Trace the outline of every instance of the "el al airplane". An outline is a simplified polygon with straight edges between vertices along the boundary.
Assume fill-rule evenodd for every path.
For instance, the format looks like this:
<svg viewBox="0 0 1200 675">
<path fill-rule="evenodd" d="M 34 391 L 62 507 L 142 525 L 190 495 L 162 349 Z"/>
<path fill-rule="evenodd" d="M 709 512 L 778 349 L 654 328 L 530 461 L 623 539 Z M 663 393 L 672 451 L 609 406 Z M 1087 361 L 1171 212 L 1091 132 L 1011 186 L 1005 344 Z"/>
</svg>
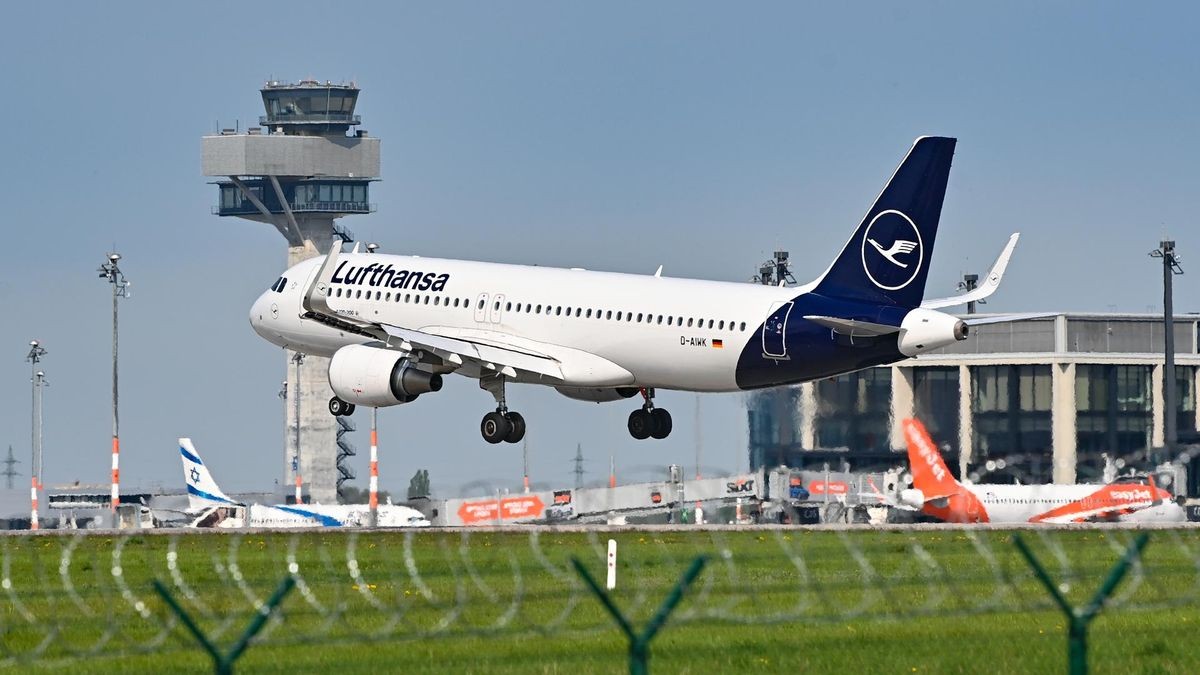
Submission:
<svg viewBox="0 0 1200 675">
<path fill-rule="evenodd" d="M 912 418 L 903 421 L 914 487 L 900 491 L 899 504 L 947 522 L 960 523 L 1070 523 L 1102 521 L 1181 522 L 1187 519 L 1184 510 L 1167 491 L 1149 483 L 1011 485 L 1007 484 L 963 484 L 953 478 L 923 424 Z"/>
<path fill-rule="evenodd" d="M 301 352 L 332 357 L 327 376 L 335 396 L 328 404 L 331 414 L 351 414 L 357 405 L 380 407 L 406 403 L 442 387 L 442 375 L 456 373 L 473 378 L 496 399 L 496 409 L 482 418 L 481 433 L 489 443 L 521 441 L 526 420 L 505 405 L 506 383 L 548 384 L 572 399 L 603 403 L 641 395 L 642 405 L 629 415 L 628 430 L 635 439 L 665 438 L 673 428 L 669 412 L 652 404 L 656 389 L 708 392 L 740 391 L 798 383 L 903 360 L 968 338 L 968 324 L 1014 320 L 1018 315 L 965 320 L 936 310 L 985 298 L 996 290 L 1018 237 L 1014 234 L 982 286 L 969 294 L 922 302 L 956 139 L 918 137 L 835 261 L 815 282 L 796 287 L 667 278 L 658 273 L 650 276 L 357 252 L 343 253 L 337 240 L 327 256 L 310 259 L 287 270 L 252 306 L 249 319 L 254 331 L 272 343 Z"/>
<path fill-rule="evenodd" d="M 246 505 L 229 498 L 216 483 L 189 438 L 180 438 L 179 443 L 184 475 L 189 501 L 189 513 L 196 516 L 192 522 L 192 527 L 257 527 L 280 528 L 362 526 L 369 524 L 369 507 L 365 505 Z M 418 527 L 431 525 L 424 515 L 412 508 L 388 503 L 377 507 L 377 523 L 379 527 Z"/>
</svg>

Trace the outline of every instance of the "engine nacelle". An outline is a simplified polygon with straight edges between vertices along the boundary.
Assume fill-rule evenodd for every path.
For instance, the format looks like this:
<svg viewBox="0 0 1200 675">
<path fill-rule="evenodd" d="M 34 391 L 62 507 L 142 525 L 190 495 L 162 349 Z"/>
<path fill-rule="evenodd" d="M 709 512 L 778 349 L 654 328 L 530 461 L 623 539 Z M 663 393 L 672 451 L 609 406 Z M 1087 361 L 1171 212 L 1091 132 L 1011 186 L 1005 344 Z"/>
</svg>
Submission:
<svg viewBox="0 0 1200 675">
<path fill-rule="evenodd" d="M 638 393 L 639 389 L 635 387 L 600 388 L 592 387 L 555 387 L 560 394 L 572 399 L 591 402 L 610 402 L 633 397 Z"/>
<path fill-rule="evenodd" d="M 331 359 L 328 372 L 329 383 L 335 394 L 345 402 L 370 407 L 384 407 L 411 402 L 420 394 L 439 391 L 442 386 L 442 377 L 419 369 L 403 355 L 392 350 L 362 345 L 350 345 L 338 349 Z"/>
<path fill-rule="evenodd" d="M 925 500 L 922 490 L 909 488 L 901 491 L 899 497 L 899 503 L 904 506 L 919 510 L 924 506 Z"/>
<path fill-rule="evenodd" d="M 908 312 L 901 324 L 900 336 L 898 342 L 899 351 L 907 356 L 913 356 L 966 339 L 968 335 L 968 327 L 965 322 L 951 315 L 928 309 L 917 308 Z"/>
</svg>

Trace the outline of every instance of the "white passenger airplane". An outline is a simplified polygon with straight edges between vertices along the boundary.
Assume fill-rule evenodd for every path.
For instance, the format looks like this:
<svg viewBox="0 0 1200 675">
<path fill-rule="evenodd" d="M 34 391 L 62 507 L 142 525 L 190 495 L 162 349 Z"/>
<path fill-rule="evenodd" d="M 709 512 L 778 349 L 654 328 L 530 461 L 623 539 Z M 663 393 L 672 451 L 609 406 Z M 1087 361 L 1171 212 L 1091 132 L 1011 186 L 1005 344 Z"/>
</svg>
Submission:
<svg viewBox="0 0 1200 675">
<path fill-rule="evenodd" d="M 981 299 L 995 292 L 1017 239 L 1015 233 L 983 285 L 972 293 L 922 303 L 929 266 L 956 140 L 951 138 L 918 137 L 836 260 L 816 281 L 796 288 L 490 263 L 342 251 L 336 239 L 329 254 L 289 268 L 253 305 L 249 318 L 255 332 L 272 343 L 301 352 L 332 357 L 327 375 L 335 397 L 328 403 L 331 414 L 351 414 L 356 405 L 380 407 L 406 403 L 442 387 L 442 376 L 453 372 L 473 378 L 496 399 L 496 410 L 484 416 L 480 432 L 489 443 L 519 442 L 525 433 L 525 419 L 505 406 L 506 383 L 548 384 L 569 398 L 603 403 L 641 395 L 643 404 L 629 416 L 628 430 L 635 439 L 665 438 L 673 428 L 669 412 L 652 404 L 655 389 L 713 392 L 748 390 L 813 380 L 905 359 L 967 338 L 969 324 L 1014 320 L 1016 316 L 964 320 L 935 310 Z"/>
<path fill-rule="evenodd" d="M 369 507 L 365 505 L 319 505 L 290 504 L 280 505 L 243 504 L 228 497 L 215 482 L 189 438 L 180 438 L 179 442 L 185 482 L 189 499 L 188 513 L 194 517 L 190 526 L 223 528 L 238 527 L 257 527 L 280 528 L 364 526 L 369 525 Z M 425 516 L 415 509 L 388 503 L 377 507 L 377 526 L 382 527 L 419 527 L 431 525 Z"/>
<path fill-rule="evenodd" d="M 1150 482 L 1142 483 L 1021 485 L 1017 484 L 963 484 L 953 478 L 923 424 L 912 418 L 903 421 L 913 482 L 911 489 L 901 490 L 899 505 L 917 510 L 943 521 L 957 523 L 1074 523 L 1104 521 L 1162 522 L 1182 522 L 1187 519 L 1183 509 L 1168 492 Z"/>
</svg>

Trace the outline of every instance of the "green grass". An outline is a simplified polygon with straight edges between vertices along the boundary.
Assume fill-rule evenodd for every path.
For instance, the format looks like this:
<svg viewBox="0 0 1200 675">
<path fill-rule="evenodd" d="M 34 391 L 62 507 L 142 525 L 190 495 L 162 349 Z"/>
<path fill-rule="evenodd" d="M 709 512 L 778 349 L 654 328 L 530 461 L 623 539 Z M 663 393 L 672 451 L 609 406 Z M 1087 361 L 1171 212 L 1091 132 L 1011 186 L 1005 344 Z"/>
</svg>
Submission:
<svg viewBox="0 0 1200 675">
<path fill-rule="evenodd" d="M 183 630 L 164 631 L 165 605 L 151 590 L 151 579 L 162 579 L 224 648 L 233 642 L 252 616 L 252 597 L 265 599 L 286 574 L 292 545 L 302 584 L 284 600 L 282 615 L 237 663 L 243 672 L 569 673 L 620 672 L 626 667 L 624 637 L 569 568 L 569 557 L 578 555 L 602 581 L 604 540 L 618 540 L 620 565 L 616 600 L 642 626 L 695 555 L 709 555 L 709 564 L 652 647 L 654 672 L 843 672 L 924 673 L 1065 672 L 1066 637 L 1063 621 L 1003 531 L 920 531 L 805 531 L 542 533 L 535 544 L 527 532 L 418 533 L 411 540 L 413 576 L 406 561 L 404 532 L 359 535 L 355 555 L 365 588 L 348 574 L 349 533 L 107 537 L 20 537 L 3 539 L 9 589 L 0 589 L 0 654 L 12 669 L 42 668 L 89 672 L 200 672 L 209 667 L 208 658 Z M 1194 673 L 1200 654 L 1194 635 L 1200 622 L 1200 530 L 1155 531 L 1140 568 L 1124 581 L 1090 633 L 1091 659 L 1095 672 Z M 1089 598 L 1134 533 L 1090 530 L 1024 534 L 1076 604 Z M 173 583 L 166 551 L 173 540 L 180 576 L 197 601 Z M 114 551 L 121 540 L 119 581 L 113 575 Z"/>
</svg>

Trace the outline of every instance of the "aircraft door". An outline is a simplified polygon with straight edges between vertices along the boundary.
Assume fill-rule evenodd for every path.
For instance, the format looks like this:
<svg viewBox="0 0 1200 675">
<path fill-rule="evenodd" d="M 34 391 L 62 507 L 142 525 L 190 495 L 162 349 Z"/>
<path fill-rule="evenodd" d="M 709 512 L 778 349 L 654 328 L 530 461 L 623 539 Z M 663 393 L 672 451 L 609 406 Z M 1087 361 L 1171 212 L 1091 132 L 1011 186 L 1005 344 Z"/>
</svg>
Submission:
<svg viewBox="0 0 1200 675">
<path fill-rule="evenodd" d="M 484 323 L 488 321 L 488 307 L 489 293 L 480 293 L 476 300 L 474 308 L 474 320 L 478 323 Z"/>
<path fill-rule="evenodd" d="M 505 306 L 505 300 L 506 296 L 503 294 L 496 294 L 491 305 L 490 319 L 492 323 L 500 323 Z"/>
<path fill-rule="evenodd" d="M 787 359 L 786 334 L 787 321 L 793 306 L 793 301 L 772 303 L 768 319 L 763 323 L 762 338 L 763 354 L 765 358 L 782 359 Z"/>
</svg>

